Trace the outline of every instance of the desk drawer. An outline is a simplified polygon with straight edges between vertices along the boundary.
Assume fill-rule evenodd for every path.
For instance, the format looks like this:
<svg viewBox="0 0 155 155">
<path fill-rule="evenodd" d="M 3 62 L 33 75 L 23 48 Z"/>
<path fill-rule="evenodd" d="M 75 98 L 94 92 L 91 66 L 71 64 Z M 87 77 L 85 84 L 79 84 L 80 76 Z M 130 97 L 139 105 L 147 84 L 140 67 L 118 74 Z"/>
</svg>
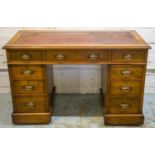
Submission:
<svg viewBox="0 0 155 155">
<path fill-rule="evenodd" d="M 11 65 L 13 66 L 9 66 L 9 68 L 10 74 L 12 79 L 22 79 L 26 80 L 29 79 L 33 80 L 38 79 L 44 79 L 44 66 L 34 65 Z"/>
<path fill-rule="evenodd" d="M 126 114 L 124 113 L 128 114 L 137 113 L 139 112 L 139 106 L 140 102 L 139 98 L 135 97 L 111 97 L 109 100 L 109 112 L 113 114 L 118 114 L 116 113 L 120 114 L 122 113 Z"/>
<path fill-rule="evenodd" d="M 45 93 L 44 82 L 42 81 L 15 81 L 11 82 L 13 83 L 13 90 L 15 94 L 41 94 Z"/>
<path fill-rule="evenodd" d="M 129 80 L 139 80 L 143 78 L 143 73 L 145 68 L 143 66 L 139 66 L 123 65 L 111 65 L 110 70 L 110 74 L 111 80 L 124 80 L 122 79 Z"/>
<path fill-rule="evenodd" d="M 46 104 L 46 100 L 45 97 L 41 96 L 23 96 L 25 97 L 18 96 L 14 96 L 14 112 L 19 113 L 33 113 L 38 112 L 36 113 L 42 112 L 46 112 L 47 110 Z"/>
<path fill-rule="evenodd" d="M 68 62 L 69 61 L 87 61 L 91 62 L 91 61 L 95 62 L 102 61 L 107 61 L 108 59 L 108 51 L 104 50 L 73 50 L 67 49 L 69 50 L 55 50 L 47 51 L 46 54 L 46 60 L 51 61 L 58 62 L 62 62 L 62 63 L 66 61 Z"/>
<path fill-rule="evenodd" d="M 43 60 L 43 55 L 42 51 L 37 50 L 35 51 L 36 50 L 33 51 L 29 50 L 31 51 L 25 50 L 18 51 L 18 50 L 16 51 L 12 51 L 8 52 L 8 57 L 9 61 L 27 61 L 25 62 L 30 61 L 39 61 Z"/>
<path fill-rule="evenodd" d="M 120 62 L 133 63 L 133 62 L 137 63 L 141 63 L 146 62 L 146 52 L 143 50 L 140 51 L 136 50 L 138 51 L 134 50 L 112 50 L 112 54 L 111 61 L 116 62 Z"/>
<path fill-rule="evenodd" d="M 114 96 L 117 95 L 140 95 L 141 91 L 141 81 L 129 81 L 125 82 L 121 81 L 117 81 L 119 82 L 111 82 L 110 85 L 110 95 Z"/>
</svg>

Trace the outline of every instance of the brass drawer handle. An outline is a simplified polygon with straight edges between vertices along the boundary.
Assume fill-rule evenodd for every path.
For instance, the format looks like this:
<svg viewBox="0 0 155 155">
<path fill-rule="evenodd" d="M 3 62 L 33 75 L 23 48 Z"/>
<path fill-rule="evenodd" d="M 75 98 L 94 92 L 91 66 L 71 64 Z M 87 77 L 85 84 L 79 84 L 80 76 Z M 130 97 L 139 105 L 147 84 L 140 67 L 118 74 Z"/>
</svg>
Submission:
<svg viewBox="0 0 155 155">
<path fill-rule="evenodd" d="M 120 107 L 125 110 L 129 108 L 129 104 L 127 104 L 123 103 L 125 104 L 120 104 Z"/>
<path fill-rule="evenodd" d="M 97 54 L 90 54 L 89 57 L 91 60 L 97 60 L 99 57 L 99 55 Z"/>
<path fill-rule="evenodd" d="M 131 53 L 128 53 L 123 56 L 125 60 L 132 60 L 133 56 Z"/>
<path fill-rule="evenodd" d="M 131 88 L 130 86 L 125 86 L 121 87 L 121 90 L 124 92 L 128 92 L 132 89 Z"/>
<path fill-rule="evenodd" d="M 35 87 L 31 85 L 25 85 L 24 88 L 24 90 L 29 91 L 35 89 Z"/>
<path fill-rule="evenodd" d="M 24 60 L 28 60 L 32 57 L 31 56 L 30 54 L 25 54 L 27 53 L 23 54 L 22 53 L 21 58 Z"/>
<path fill-rule="evenodd" d="M 55 56 L 57 60 L 64 60 L 65 56 L 66 55 L 60 54 L 59 54 Z"/>
<path fill-rule="evenodd" d="M 24 71 L 23 69 L 21 73 L 25 75 L 29 75 L 33 74 L 33 70 L 29 69 L 24 69 Z"/>
<path fill-rule="evenodd" d="M 27 104 L 25 105 L 29 108 L 34 108 L 35 107 L 35 103 L 34 102 L 25 103 Z"/>
<path fill-rule="evenodd" d="M 130 76 L 132 72 L 133 71 L 128 70 L 125 70 L 121 71 L 121 74 L 124 76 Z"/>
</svg>

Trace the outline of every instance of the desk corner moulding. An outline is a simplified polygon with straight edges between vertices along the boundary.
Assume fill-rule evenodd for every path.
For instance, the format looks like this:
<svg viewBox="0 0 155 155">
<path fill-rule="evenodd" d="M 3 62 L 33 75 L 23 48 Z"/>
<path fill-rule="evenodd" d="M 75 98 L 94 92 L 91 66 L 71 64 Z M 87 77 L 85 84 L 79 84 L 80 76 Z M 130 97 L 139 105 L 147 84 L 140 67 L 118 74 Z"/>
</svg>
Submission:
<svg viewBox="0 0 155 155">
<path fill-rule="evenodd" d="M 9 74 L 11 87 L 13 106 L 12 121 L 16 124 L 29 124 L 50 123 L 53 109 L 53 98 L 55 91 L 53 79 L 53 64 L 99 64 L 102 66 L 101 73 L 102 76 L 101 81 L 101 92 L 104 116 L 104 123 L 107 125 L 138 125 L 143 124 L 144 120 L 143 109 L 143 101 L 145 77 L 148 51 L 150 47 L 137 32 L 133 30 L 127 31 L 64 31 L 34 30 L 20 30 L 15 35 L 2 49 L 6 49 Z"/>
</svg>

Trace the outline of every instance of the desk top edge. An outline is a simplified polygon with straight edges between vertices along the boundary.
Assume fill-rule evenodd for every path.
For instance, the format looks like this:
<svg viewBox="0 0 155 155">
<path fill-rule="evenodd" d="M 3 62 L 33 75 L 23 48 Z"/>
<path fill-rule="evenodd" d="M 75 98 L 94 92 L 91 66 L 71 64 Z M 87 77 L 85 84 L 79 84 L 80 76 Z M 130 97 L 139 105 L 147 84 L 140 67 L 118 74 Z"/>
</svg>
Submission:
<svg viewBox="0 0 155 155">
<path fill-rule="evenodd" d="M 132 30 L 66 30 L 68 31 L 64 30 L 19 30 L 12 38 L 3 48 L 4 49 L 120 49 L 124 48 L 128 49 L 132 48 L 139 49 L 147 49 L 151 48 L 136 31 Z M 94 33 L 98 33 L 97 37 L 95 39 L 94 38 L 95 42 L 93 42 L 93 39 L 88 42 L 85 40 L 87 43 L 84 43 L 83 45 L 82 41 L 78 43 L 60 43 L 54 44 L 56 43 L 46 44 L 42 43 L 36 44 L 24 43 L 20 43 L 16 44 L 16 43 L 21 37 L 24 33 L 30 34 L 49 33 L 53 33 L 54 35 L 59 33 L 60 35 L 63 33 L 66 34 L 72 33 L 73 37 L 72 40 L 70 39 L 69 41 L 73 41 L 76 36 L 76 34 L 80 33 L 81 34 L 85 34 L 86 39 L 92 38 L 91 37 L 94 35 L 90 36 L 88 35 Z M 115 40 L 112 38 L 113 40 L 117 42 L 117 36 L 120 34 L 131 34 L 133 38 L 131 39 L 135 39 L 136 43 L 127 43 L 127 42 L 123 44 L 121 42 L 116 44 L 112 43 L 108 43 L 96 42 L 100 39 L 102 41 L 100 38 L 97 38 L 98 36 L 99 35 L 103 33 L 112 34 L 112 35 L 118 33 L 118 35 L 115 35 L 116 39 Z M 60 39 L 60 37 L 56 40 L 58 41 L 62 39 L 62 35 Z M 32 37 L 29 39 L 33 39 Z M 106 40 L 107 41 L 108 41 L 107 37 Z M 54 37 L 53 41 L 55 39 Z M 101 37 L 104 35 L 100 36 Z M 128 39 L 126 36 L 125 37 Z"/>
</svg>

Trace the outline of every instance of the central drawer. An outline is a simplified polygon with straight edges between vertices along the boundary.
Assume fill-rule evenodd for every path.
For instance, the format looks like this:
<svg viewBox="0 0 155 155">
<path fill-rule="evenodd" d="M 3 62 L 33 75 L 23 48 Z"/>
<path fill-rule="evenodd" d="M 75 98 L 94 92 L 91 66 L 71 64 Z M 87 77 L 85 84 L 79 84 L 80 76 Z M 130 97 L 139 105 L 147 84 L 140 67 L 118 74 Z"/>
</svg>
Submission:
<svg viewBox="0 0 155 155">
<path fill-rule="evenodd" d="M 14 93 L 17 94 L 39 94 L 37 93 L 41 94 L 45 93 L 44 82 L 40 80 L 38 81 L 27 81 L 21 80 L 23 81 L 14 81 L 12 82 L 13 86 Z"/>
<path fill-rule="evenodd" d="M 141 87 L 142 85 L 141 81 L 128 81 L 124 82 L 122 81 L 119 81 L 115 82 L 111 82 L 110 85 L 110 95 L 114 96 L 117 95 L 140 95 L 141 91 Z"/>
<path fill-rule="evenodd" d="M 108 59 L 108 51 L 106 50 L 73 50 L 69 49 L 67 50 L 50 50 L 46 51 L 46 60 L 49 61 L 57 62 L 74 61 L 87 61 L 91 62 L 91 61 L 95 62 L 102 61 L 100 62 L 105 61 L 109 60 Z"/>
</svg>

